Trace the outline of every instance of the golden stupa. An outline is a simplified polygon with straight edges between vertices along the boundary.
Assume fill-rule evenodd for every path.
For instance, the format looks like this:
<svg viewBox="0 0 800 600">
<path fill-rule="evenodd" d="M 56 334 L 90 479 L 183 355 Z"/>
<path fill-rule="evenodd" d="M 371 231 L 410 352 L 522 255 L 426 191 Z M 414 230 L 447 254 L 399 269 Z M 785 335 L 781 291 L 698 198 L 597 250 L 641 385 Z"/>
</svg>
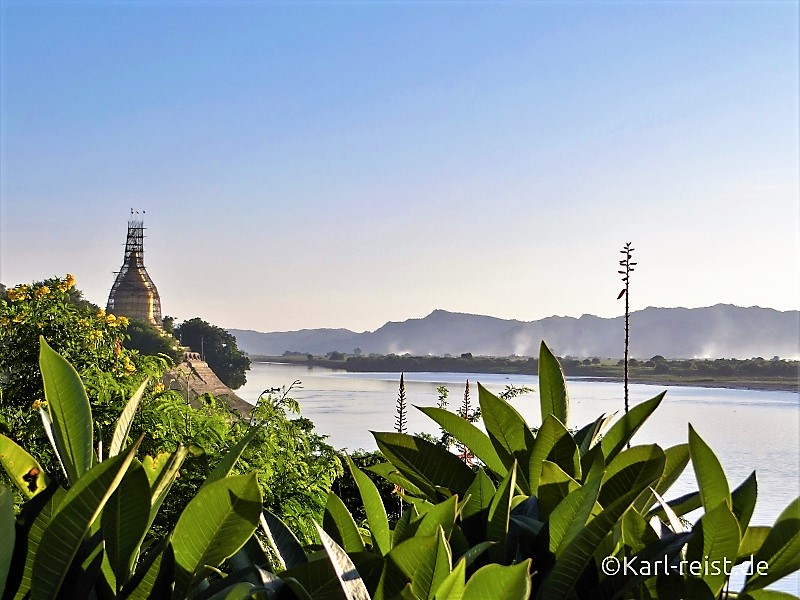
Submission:
<svg viewBox="0 0 800 600">
<path fill-rule="evenodd" d="M 162 318 L 160 298 L 156 287 L 144 266 L 144 221 L 135 216 L 133 209 L 128 224 L 128 229 L 123 264 L 117 275 L 109 295 L 107 306 L 107 311 L 118 316 L 123 316 L 144 321 L 158 327 L 162 326 Z"/>
</svg>

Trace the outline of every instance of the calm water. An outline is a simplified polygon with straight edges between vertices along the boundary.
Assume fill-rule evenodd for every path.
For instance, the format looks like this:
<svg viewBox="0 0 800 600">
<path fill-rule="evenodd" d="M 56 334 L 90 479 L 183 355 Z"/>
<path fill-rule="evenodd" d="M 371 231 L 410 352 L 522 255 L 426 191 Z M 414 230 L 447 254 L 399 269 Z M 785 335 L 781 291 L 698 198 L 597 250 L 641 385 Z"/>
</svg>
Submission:
<svg viewBox="0 0 800 600">
<path fill-rule="evenodd" d="M 780 512 L 800 493 L 800 398 L 796 392 L 782 392 L 683 387 L 663 387 L 635 384 L 630 386 L 630 405 L 650 398 L 667 388 L 667 395 L 656 412 L 634 438 L 634 443 L 657 443 L 663 447 L 687 442 L 689 422 L 718 455 L 733 489 L 755 469 L 760 493 L 751 525 L 771 525 Z M 329 435 L 329 443 L 338 448 L 375 449 L 376 445 L 369 431 L 389 431 L 393 429 L 399 375 L 394 373 L 350 373 L 321 368 L 255 362 L 247 376 L 249 382 L 236 393 L 252 404 L 264 389 L 291 384 L 295 380 L 302 380 L 302 388 L 292 395 L 300 402 L 302 415 L 313 420 L 318 432 Z M 437 406 L 437 386 L 445 385 L 450 389 L 449 407 L 454 410 L 462 402 L 466 378 L 470 379 L 472 404 L 477 407 L 477 381 L 497 394 L 509 384 L 539 388 L 536 376 L 446 373 L 406 373 L 406 396 L 410 405 Z M 573 379 L 569 381 L 571 426 L 581 426 L 603 414 L 622 410 L 622 383 Z M 539 423 L 538 393 L 534 392 L 515 399 L 511 402 L 530 424 Z M 408 421 L 409 431 L 438 433 L 438 426 L 421 412 L 411 409 Z M 671 498 L 697 489 L 691 465 L 667 495 Z M 795 593 L 800 593 L 800 579 L 796 576 L 776 587 Z"/>
</svg>

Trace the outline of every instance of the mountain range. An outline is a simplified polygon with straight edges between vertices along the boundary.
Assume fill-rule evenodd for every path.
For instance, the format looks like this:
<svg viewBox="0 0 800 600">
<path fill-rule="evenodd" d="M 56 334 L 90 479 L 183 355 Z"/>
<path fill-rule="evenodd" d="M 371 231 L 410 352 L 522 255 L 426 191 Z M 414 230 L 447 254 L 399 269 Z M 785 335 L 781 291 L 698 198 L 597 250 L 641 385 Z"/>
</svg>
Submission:
<svg viewBox="0 0 800 600">
<path fill-rule="evenodd" d="M 363 353 L 429 355 L 458 355 L 468 352 L 474 355 L 501 356 L 537 356 L 541 339 L 559 356 L 617 358 L 624 354 L 624 317 L 604 318 L 586 314 L 579 318 L 554 316 L 528 322 L 477 315 L 435 310 L 423 318 L 387 323 L 376 330 L 359 333 L 345 329 L 309 329 L 297 331 L 265 333 L 251 330 L 228 329 L 236 337 L 239 348 L 250 354 L 279 355 L 291 351 L 321 355 L 334 351 L 353 353 L 357 347 Z M 659 354 L 668 358 L 737 358 L 766 357 L 798 358 L 800 354 L 800 311 L 779 311 L 767 308 L 719 304 L 700 308 L 662 308 L 650 307 L 630 313 L 631 357 L 646 358 Z"/>
</svg>

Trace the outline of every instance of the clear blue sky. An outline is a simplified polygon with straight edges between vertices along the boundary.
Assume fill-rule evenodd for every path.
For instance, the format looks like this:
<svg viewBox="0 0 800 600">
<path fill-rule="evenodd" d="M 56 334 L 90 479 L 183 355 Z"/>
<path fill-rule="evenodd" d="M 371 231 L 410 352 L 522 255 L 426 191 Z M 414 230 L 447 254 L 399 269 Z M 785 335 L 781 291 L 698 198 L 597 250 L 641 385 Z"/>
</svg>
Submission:
<svg viewBox="0 0 800 600">
<path fill-rule="evenodd" d="M 365 330 L 440 308 L 528 320 L 553 315 L 621 315 L 617 262 L 623 242 L 634 241 L 639 266 L 633 278 L 632 306 L 704 306 L 720 302 L 800 309 L 798 2 L 523 2 L 505 3 L 364 2 L 318 3 L 148 2 L 3 2 L 0 8 L 0 281 L 9 286 L 71 271 L 90 300 L 103 305 L 121 259 L 129 208 L 147 211 L 146 265 L 161 294 L 164 311 L 181 319 L 199 316 L 222 326 L 272 331 L 326 326 Z"/>
</svg>

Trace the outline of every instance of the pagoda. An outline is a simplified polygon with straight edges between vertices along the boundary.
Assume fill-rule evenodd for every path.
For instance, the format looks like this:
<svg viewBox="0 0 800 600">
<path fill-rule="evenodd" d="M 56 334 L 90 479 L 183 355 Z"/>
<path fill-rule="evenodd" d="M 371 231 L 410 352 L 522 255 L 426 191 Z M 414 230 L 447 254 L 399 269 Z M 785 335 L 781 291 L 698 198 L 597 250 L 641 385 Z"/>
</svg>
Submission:
<svg viewBox="0 0 800 600">
<path fill-rule="evenodd" d="M 123 316 L 144 321 L 156 327 L 162 327 L 162 318 L 160 298 L 156 287 L 144 266 L 144 229 L 143 220 L 138 218 L 131 208 L 131 216 L 128 222 L 128 226 L 124 257 L 122 266 L 116 277 L 108 298 L 107 311 L 118 316 Z"/>
</svg>

